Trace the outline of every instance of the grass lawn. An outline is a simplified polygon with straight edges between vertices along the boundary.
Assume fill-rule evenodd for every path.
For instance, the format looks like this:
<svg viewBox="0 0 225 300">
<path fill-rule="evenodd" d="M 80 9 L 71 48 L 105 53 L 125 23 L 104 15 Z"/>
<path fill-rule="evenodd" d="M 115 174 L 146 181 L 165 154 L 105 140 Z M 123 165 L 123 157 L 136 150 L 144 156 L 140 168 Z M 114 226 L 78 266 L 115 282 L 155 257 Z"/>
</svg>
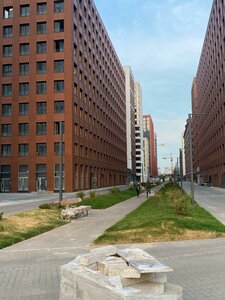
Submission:
<svg viewBox="0 0 225 300">
<path fill-rule="evenodd" d="M 0 249 L 30 238 L 60 226 L 66 224 L 67 222 L 60 219 L 60 210 L 56 208 L 52 209 L 38 209 L 3 218 L 0 222 Z"/>
<path fill-rule="evenodd" d="M 135 210 L 113 226 L 106 230 L 104 234 L 95 241 L 96 244 L 114 244 L 137 243 L 159 242 L 166 241 L 215 238 L 220 237 L 225 237 L 225 226 L 222 224 L 209 213 L 197 205 L 193 206 L 189 206 L 189 212 L 187 216 L 177 214 L 172 203 L 169 199 L 168 192 L 177 192 L 178 187 L 171 184 L 161 189 L 156 196 L 152 197 Z M 187 197 L 189 202 L 190 201 L 189 197 Z"/>
<path fill-rule="evenodd" d="M 80 204 L 81 205 L 89 205 L 93 208 L 91 209 L 104 209 L 119 203 L 135 196 L 136 196 L 136 193 L 134 189 L 128 189 L 121 191 L 122 190 L 113 189 L 113 192 L 109 194 L 103 195 L 98 195 L 92 198 L 88 198 L 83 200 Z"/>
</svg>

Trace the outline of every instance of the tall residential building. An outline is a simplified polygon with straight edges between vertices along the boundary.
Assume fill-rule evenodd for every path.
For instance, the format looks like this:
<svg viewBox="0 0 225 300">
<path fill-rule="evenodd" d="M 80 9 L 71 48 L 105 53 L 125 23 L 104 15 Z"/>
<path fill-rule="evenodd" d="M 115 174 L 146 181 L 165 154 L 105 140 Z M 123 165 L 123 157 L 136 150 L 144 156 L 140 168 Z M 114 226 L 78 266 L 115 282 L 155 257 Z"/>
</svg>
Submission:
<svg viewBox="0 0 225 300">
<path fill-rule="evenodd" d="M 0 53 L 1 75 L 0 126 L 1 130 L 0 149 L 0 186 L 1 192 L 5 192 L 55 190 L 59 190 L 59 125 L 62 120 L 64 129 L 63 138 L 63 171 L 64 191 L 69 192 L 76 190 L 116 185 L 126 183 L 127 168 L 126 147 L 126 120 L 125 77 L 123 69 L 112 44 L 99 14 L 92 0 L 1 0 L 0 5 L 0 10 L 2 14 L 0 21 L 0 33 L 2 40 Z"/>
<path fill-rule="evenodd" d="M 225 112 L 225 76 L 224 78 L 225 64 L 224 60 L 225 54 L 225 29 L 224 25 L 225 5 L 225 1 L 218 1 L 214 0 L 209 20 L 204 42 L 197 72 L 196 77 L 193 82 L 192 95 L 192 125 L 193 147 L 193 156 L 194 174 L 197 174 L 196 180 L 209 181 L 215 186 L 225 187 L 225 126 L 224 122 Z M 188 163 L 187 165 L 187 173 L 188 171 Z"/>
<path fill-rule="evenodd" d="M 135 146 L 135 113 L 134 92 L 134 77 L 131 69 L 130 66 L 124 66 L 123 68 L 125 73 L 126 95 L 126 122 L 127 144 L 127 179 L 128 183 L 135 180 L 136 178 L 136 167 Z"/>
<path fill-rule="evenodd" d="M 136 157 L 136 176 L 138 181 L 143 182 L 144 180 L 144 166 L 143 145 L 143 120 L 142 99 L 142 92 L 141 85 L 137 82 L 136 81 L 134 85 L 135 97 L 135 137 Z"/>
<path fill-rule="evenodd" d="M 149 145 L 149 174 L 145 174 L 145 178 L 147 175 L 147 178 L 152 177 L 154 177 L 158 175 L 157 166 L 157 162 L 156 145 L 155 138 L 154 125 L 152 119 L 150 115 L 144 115 L 143 118 L 144 139 L 145 143 L 144 150 L 147 149 L 146 144 L 148 143 Z M 146 153 L 144 155 L 146 158 Z"/>
</svg>

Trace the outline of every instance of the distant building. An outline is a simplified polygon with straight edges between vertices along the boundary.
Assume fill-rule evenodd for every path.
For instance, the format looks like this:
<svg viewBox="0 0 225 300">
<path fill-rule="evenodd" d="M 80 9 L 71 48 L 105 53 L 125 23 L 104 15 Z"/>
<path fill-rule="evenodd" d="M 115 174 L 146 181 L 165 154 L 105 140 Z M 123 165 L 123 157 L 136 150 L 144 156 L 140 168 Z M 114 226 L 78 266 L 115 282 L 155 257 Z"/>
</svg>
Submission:
<svg viewBox="0 0 225 300">
<path fill-rule="evenodd" d="M 148 149 L 149 146 L 149 170 L 149 174 L 145 174 L 145 178 L 147 176 L 148 178 L 158 176 L 157 163 L 157 158 L 156 143 L 155 138 L 154 125 L 152 119 L 150 115 L 144 115 L 143 118 L 144 139 L 145 147 L 144 146 L 144 151 Z M 144 153 L 144 157 L 146 157 L 146 153 Z M 145 167 L 145 171 L 147 170 Z M 148 143 L 148 147 L 147 145 Z"/>
<path fill-rule="evenodd" d="M 193 157 L 194 177 L 196 181 L 207 181 L 212 183 L 212 185 L 225 188 L 225 126 L 224 122 L 225 112 L 225 79 L 224 74 L 225 70 L 224 55 L 225 57 L 224 36 L 224 24 L 225 2 L 214 0 L 207 28 L 201 55 L 196 76 L 193 82 L 192 93 L 192 126 L 193 148 Z M 188 163 L 187 166 L 187 174 L 188 172 Z"/>
<path fill-rule="evenodd" d="M 126 98 L 126 134 L 127 140 L 126 138 L 127 144 L 127 179 L 128 183 L 132 181 L 136 180 L 136 165 L 135 144 L 135 111 L 134 92 L 135 94 L 134 87 L 134 77 L 131 69 L 130 66 L 125 66 L 123 67 L 125 74 Z"/>
<path fill-rule="evenodd" d="M 59 189 L 59 125 L 62 120 L 64 129 L 63 138 L 63 183 L 65 192 L 101 187 L 125 184 L 127 175 L 126 116 L 125 78 L 124 71 L 99 14 L 93 1 L 57 0 L 34 1 L 2 0 L 0 4 L 1 51 L 0 56 L 1 77 L 0 126 L 1 131 L 0 150 L 0 192 L 53 191 Z M 129 167 L 135 172 L 134 100 L 133 81 L 130 88 L 129 133 L 132 141 L 129 150 Z"/>
<path fill-rule="evenodd" d="M 136 81 L 134 85 L 135 95 L 135 137 L 136 157 L 136 176 L 138 181 L 143 182 L 144 180 L 144 166 L 143 147 L 143 142 L 144 144 L 143 137 L 143 120 L 142 99 L 142 90 L 140 84 Z"/>
</svg>

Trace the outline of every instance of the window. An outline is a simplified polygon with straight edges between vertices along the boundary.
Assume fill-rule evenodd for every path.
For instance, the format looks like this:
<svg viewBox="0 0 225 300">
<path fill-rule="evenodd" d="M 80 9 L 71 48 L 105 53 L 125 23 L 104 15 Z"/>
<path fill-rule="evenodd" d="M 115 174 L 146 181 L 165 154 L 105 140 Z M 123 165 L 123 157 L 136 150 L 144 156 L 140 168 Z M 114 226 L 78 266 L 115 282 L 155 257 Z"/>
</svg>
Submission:
<svg viewBox="0 0 225 300">
<path fill-rule="evenodd" d="M 19 86 L 19 95 L 28 95 L 29 93 L 29 83 L 20 83 Z"/>
<path fill-rule="evenodd" d="M 12 104 L 2 104 L 2 116 L 11 116 L 12 114 Z"/>
<path fill-rule="evenodd" d="M 29 73 L 29 63 L 20 63 L 19 67 L 20 73 L 20 75 L 25 76 L 23 75 L 28 75 Z"/>
<path fill-rule="evenodd" d="M 60 92 L 64 92 L 64 80 L 55 80 L 54 83 L 54 92 L 56 93 Z"/>
<path fill-rule="evenodd" d="M 3 56 L 7 57 L 12 56 L 12 45 L 4 45 L 3 48 Z"/>
<path fill-rule="evenodd" d="M 54 153 L 55 155 L 59 155 L 60 153 L 60 143 L 59 142 L 55 142 L 54 145 Z M 64 141 L 62 144 L 62 154 L 64 154 Z"/>
<path fill-rule="evenodd" d="M 37 53 L 39 54 L 46 53 L 46 42 L 42 41 L 43 42 L 37 42 Z"/>
<path fill-rule="evenodd" d="M 42 74 L 46 73 L 47 68 L 47 64 L 46 61 L 40 61 L 42 62 L 37 62 L 36 66 L 36 70 L 37 74 Z"/>
<path fill-rule="evenodd" d="M 55 0 L 54 3 L 54 12 L 58 13 L 59 12 L 63 12 L 64 10 L 64 0 Z"/>
<path fill-rule="evenodd" d="M 28 4 L 24 4 L 26 5 L 21 5 L 20 8 L 20 16 L 29 16 L 30 12 L 30 8 Z"/>
<path fill-rule="evenodd" d="M 11 156 L 11 144 L 3 144 L 5 145 L 1 145 L 1 155 L 4 156 Z"/>
<path fill-rule="evenodd" d="M 13 36 L 13 26 L 11 25 L 7 26 L 4 26 L 3 29 L 3 37 L 5 38 L 9 38 Z"/>
<path fill-rule="evenodd" d="M 3 84 L 2 87 L 2 96 L 12 96 L 12 84 Z"/>
<path fill-rule="evenodd" d="M 45 102 L 37 102 L 36 107 L 37 114 L 41 115 L 42 114 L 46 114 L 47 112 L 47 103 Z"/>
<path fill-rule="evenodd" d="M 2 124 L 1 133 L 2 136 L 11 136 L 12 134 L 12 125 L 10 124 Z"/>
<path fill-rule="evenodd" d="M 47 144 L 45 143 L 37 143 L 37 149 L 36 147 L 37 153 L 37 155 L 40 156 L 45 156 L 47 153 Z"/>
<path fill-rule="evenodd" d="M 64 72 L 64 60 L 55 60 L 54 63 L 54 71 L 57 72 Z"/>
<path fill-rule="evenodd" d="M 29 35 L 29 24 L 23 24 L 21 25 L 20 26 L 20 34 L 21 36 L 25 36 Z"/>
<path fill-rule="evenodd" d="M 28 55 L 29 53 L 29 43 L 22 43 L 24 44 L 20 44 L 20 55 Z"/>
<path fill-rule="evenodd" d="M 46 122 L 40 122 L 36 124 L 36 134 L 39 135 L 46 135 L 46 132 L 47 126 Z"/>
<path fill-rule="evenodd" d="M 29 124 L 27 123 L 20 123 L 19 126 L 19 134 L 20 136 L 24 136 L 28 135 L 29 131 Z"/>
<path fill-rule="evenodd" d="M 58 122 L 54 122 L 54 133 L 56 134 L 60 134 L 60 121 L 56 121 Z M 64 133 L 64 121 L 62 121 L 62 133 Z"/>
<path fill-rule="evenodd" d="M 46 14 L 47 10 L 47 3 L 45 2 L 41 2 L 43 3 L 37 3 L 37 14 Z"/>
<path fill-rule="evenodd" d="M 54 46 L 55 52 L 63 52 L 64 50 L 64 40 L 55 40 L 54 42 Z"/>
<path fill-rule="evenodd" d="M 58 101 L 55 101 L 54 104 L 54 112 L 57 113 L 64 113 L 64 101 L 62 100 Z"/>
<path fill-rule="evenodd" d="M 64 32 L 64 20 L 58 20 L 54 21 L 54 31 L 57 32 Z"/>
<path fill-rule="evenodd" d="M 19 156 L 28 156 L 29 154 L 29 144 L 19 144 Z"/>
<path fill-rule="evenodd" d="M 28 115 L 29 109 L 29 103 L 19 103 L 19 115 Z"/>
<path fill-rule="evenodd" d="M 7 65 L 3 65 L 2 74 L 2 76 L 6 77 L 11 76 L 12 76 L 12 64 L 5 64 Z"/>
<path fill-rule="evenodd" d="M 37 34 L 46 34 L 47 27 L 47 23 L 45 22 L 40 22 L 38 23 L 37 24 Z"/>
<path fill-rule="evenodd" d="M 7 6 L 9 7 L 4 7 L 3 10 L 3 17 L 4 19 L 13 18 L 13 7 L 11 6 Z"/>
<path fill-rule="evenodd" d="M 45 94 L 47 91 L 47 85 L 46 81 L 40 81 L 42 82 L 37 82 L 36 85 L 36 93 L 39 94 Z"/>
</svg>

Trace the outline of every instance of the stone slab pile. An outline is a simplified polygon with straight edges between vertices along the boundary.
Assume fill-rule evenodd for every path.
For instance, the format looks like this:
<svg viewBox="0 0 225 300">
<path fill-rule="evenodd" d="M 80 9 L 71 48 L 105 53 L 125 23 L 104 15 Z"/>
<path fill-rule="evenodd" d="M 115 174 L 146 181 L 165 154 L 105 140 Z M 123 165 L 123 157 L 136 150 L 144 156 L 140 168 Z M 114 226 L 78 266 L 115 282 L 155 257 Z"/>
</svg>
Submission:
<svg viewBox="0 0 225 300">
<path fill-rule="evenodd" d="M 113 246 L 107 246 L 93 249 L 87 254 L 81 256 L 77 256 L 73 261 L 68 264 L 61 267 L 60 300 L 127 300 L 125 299 L 134 300 L 138 299 L 141 300 L 149 299 L 156 300 L 182 300 L 182 287 L 167 283 L 167 272 L 173 272 L 171 268 L 161 263 L 156 259 L 147 253 L 140 249 L 118 249 Z"/>
<path fill-rule="evenodd" d="M 63 209 L 61 212 L 61 218 L 64 220 L 71 220 L 84 217 L 87 217 L 90 209 L 91 209 L 91 206 L 78 206 L 80 207 L 69 208 Z"/>
</svg>

